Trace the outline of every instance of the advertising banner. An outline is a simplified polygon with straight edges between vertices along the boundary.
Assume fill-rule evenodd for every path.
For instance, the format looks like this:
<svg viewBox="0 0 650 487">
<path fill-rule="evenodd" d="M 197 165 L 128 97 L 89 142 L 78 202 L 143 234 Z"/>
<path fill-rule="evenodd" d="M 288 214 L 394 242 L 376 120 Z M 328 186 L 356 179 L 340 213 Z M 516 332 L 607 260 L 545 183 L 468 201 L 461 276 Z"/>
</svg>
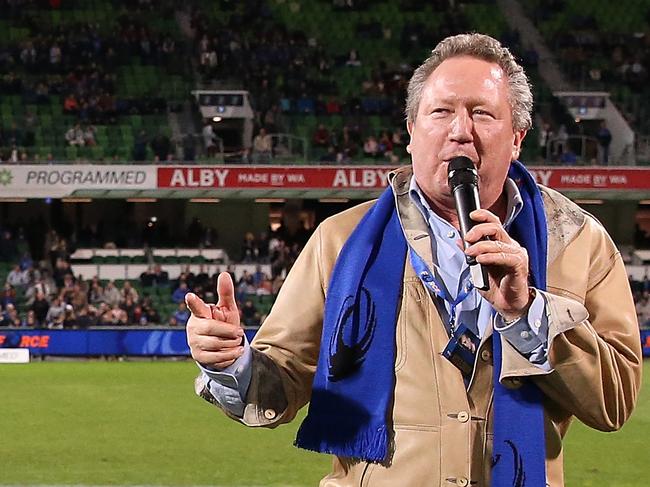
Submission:
<svg viewBox="0 0 650 487">
<path fill-rule="evenodd" d="M 156 188 L 156 166 L 104 165 L 41 165 L 0 165 L 0 196 L 4 198 L 59 198 L 73 195 L 78 190 L 140 190 Z"/>
<path fill-rule="evenodd" d="M 386 186 L 388 173 L 395 168 L 385 166 L 212 166 L 158 167 L 158 187 L 168 189 L 275 189 L 279 188 L 292 189 L 380 189 Z M 560 190 L 650 190 L 650 169 L 644 168 L 584 167 L 561 167 L 540 166 L 528 168 L 538 183 Z"/>
<path fill-rule="evenodd" d="M 168 189 L 281 189 L 383 189 L 387 184 L 387 175 L 394 167 L 362 166 L 348 166 L 344 167 L 318 166 L 305 167 L 299 166 L 228 166 L 210 167 L 183 166 L 179 167 L 158 167 L 158 187 Z"/>
<path fill-rule="evenodd" d="M 136 193 L 141 190 L 205 190 L 214 189 L 231 190 L 248 189 L 271 190 L 277 189 L 314 190 L 342 190 L 379 191 L 387 185 L 387 175 L 395 167 L 387 166 L 249 166 L 235 165 L 201 166 L 192 165 L 176 166 L 130 165 L 0 165 L 0 198 L 56 198 L 73 196 L 77 190 L 103 191 L 118 190 Z M 641 191 L 650 191 L 650 168 L 620 167 L 575 167 L 533 166 L 528 168 L 538 183 L 563 191 L 607 190 L 618 191 L 634 190 Z"/>
<path fill-rule="evenodd" d="M 46 355 L 57 356 L 99 356 L 103 355 L 134 356 L 189 356 L 190 352 L 187 343 L 185 328 L 174 329 L 100 328 L 83 330 L 43 329 L 5 329 L 0 331 L 0 349 L 29 349 L 32 356 Z M 245 330 L 250 341 L 254 337 L 255 330 Z"/>
</svg>

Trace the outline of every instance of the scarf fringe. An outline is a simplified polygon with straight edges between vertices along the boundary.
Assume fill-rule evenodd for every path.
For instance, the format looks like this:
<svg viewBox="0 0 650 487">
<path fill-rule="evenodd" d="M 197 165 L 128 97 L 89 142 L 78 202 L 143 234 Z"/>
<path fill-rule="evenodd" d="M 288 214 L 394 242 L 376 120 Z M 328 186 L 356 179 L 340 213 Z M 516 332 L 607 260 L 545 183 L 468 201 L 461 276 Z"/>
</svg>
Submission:
<svg viewBox="0 0 650 487">
<path fill-rule="evenodd" d="M 325 453 L 343 457 L 366 461 L 372 463 L 380 463 L 386 460 L 387 456 L 388 435 L 386 425 L 380 425 L 375 427 L 369 426 L 363 430 L 351 435 L 349 431 L 341 422 L 339 417 L 327 417 L 319 416 L 318 421 L 312 420 L 311 421 L 309 415 L 300 427 L 294 446 L 319 453 Z"/>
</svg>

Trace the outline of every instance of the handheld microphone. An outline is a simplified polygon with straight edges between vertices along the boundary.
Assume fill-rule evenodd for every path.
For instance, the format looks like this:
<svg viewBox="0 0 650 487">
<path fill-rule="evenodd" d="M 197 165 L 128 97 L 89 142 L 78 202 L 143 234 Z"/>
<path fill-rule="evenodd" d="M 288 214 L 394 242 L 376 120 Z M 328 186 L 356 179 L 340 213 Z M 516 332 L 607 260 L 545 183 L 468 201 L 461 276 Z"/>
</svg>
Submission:
<svg viewBox="0 0 650 487">
<path fill-rule="evenodd" d="M 452 159 L 448 166 L 448 180 L 449 186 L 453 194 L 460 227 L 460 231 L 465 250 L 469 245 L 464 239 L 466 233 L 477 224 L 468 215 L 473 211 L 480 208 L 479 194 L 478 189 L 478 176 L 477 171 L 472 161 L 468 157 L 460 156 Z M 486 269 L 471 256 L 466 256 L 466 260 L 470 268 L 470 273 L 474 285 L 477 289 L 484 290 L 489 290 L 489 283 Z"/>
</svg>

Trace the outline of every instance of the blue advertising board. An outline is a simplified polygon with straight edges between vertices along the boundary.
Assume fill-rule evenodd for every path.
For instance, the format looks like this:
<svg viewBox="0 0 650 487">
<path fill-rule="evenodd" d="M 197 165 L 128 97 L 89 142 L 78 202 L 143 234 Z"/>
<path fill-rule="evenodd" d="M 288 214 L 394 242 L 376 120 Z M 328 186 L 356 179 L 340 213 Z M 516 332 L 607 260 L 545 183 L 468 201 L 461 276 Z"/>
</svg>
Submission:
<svg viewBox="0 0 650 487">
<path fill-rule="evenodd" d="M 103 328 L 99 329 L 75 330 L 54 329 L 50 330 L 26 329 L 5 329 L 0 332 L 0 348 L 28 348 L 33 356 L 45 355 L 76 356 L 122 355 L 129 356 L 181 356 L 190 354 L 186 338 L 185 328 L 174 329 L 166 328 L 153 329 L 149 328 Z M 250 341 L 254 335 L 255 330 L 245 330 Z"/>
</svg>

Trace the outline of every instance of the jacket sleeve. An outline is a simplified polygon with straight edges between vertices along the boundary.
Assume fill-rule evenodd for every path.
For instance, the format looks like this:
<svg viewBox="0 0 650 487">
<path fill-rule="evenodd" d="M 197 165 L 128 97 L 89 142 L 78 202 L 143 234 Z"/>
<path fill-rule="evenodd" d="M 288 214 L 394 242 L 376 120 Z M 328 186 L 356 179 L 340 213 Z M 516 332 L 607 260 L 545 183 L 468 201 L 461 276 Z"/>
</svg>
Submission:
<svg viewBox="0 0 650 487">
<path fill-rule="evenodd" d="M 589 426 L 604 431 L 618 430 L 629 417 L 635 405 L 640 387 L 642 362 L 640 337 L 634 304 L 621 255 L 601 225 L 588 216 L 584 227 L 576 238 L 550 266 L 548 292 L 543 293 L 547 303 L 546 310 L 549 323 L 549 361 L 552 369 L 548 372 L 533 367 L 502 338 L 504 347 L 501 380 L 504 385 L 523 376 L 535 376 L 535 380 L 552 405 L 569 415 L 573 415 Z"/>
</svg>

